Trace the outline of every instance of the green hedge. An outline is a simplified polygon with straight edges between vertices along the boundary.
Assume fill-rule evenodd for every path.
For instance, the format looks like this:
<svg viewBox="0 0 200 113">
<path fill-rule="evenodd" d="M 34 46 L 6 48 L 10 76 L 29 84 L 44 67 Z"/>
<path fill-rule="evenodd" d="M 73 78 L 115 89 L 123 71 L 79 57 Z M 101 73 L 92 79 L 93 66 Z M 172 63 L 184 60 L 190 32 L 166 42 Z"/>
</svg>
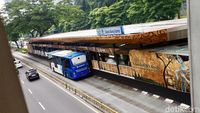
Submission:
<svg viewBox="0 0 200 113">
<path fill-rule="evenodd" d="M 16 50 L 22 53 L 27 54 L 28 53 L 28 49 L 24 48 L 20 48 Z"/>
</svg>

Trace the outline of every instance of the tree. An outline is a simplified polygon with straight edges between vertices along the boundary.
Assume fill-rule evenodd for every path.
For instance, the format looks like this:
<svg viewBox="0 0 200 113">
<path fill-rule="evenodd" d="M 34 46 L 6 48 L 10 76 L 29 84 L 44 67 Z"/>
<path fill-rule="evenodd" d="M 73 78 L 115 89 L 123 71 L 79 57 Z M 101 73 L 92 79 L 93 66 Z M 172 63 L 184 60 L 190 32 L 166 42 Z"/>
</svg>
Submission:
<svg viewBox="0 0 200 113">
<path fill-rule="evenodd" d="M 81 9 L 85 11 L 90 11 L 96 9 L 94 8 L 99 8 L 107 6 L 108 7 L 113 4 L 122 0 L 74 0 L 74 4 L 80 6 Z"/>
<path fill-rule="evenodd" d="M 107 6 L 108 7 L 113 4 L 117 2 L 117 1 L 121 1 L 119 0 L 88 0 L 88 4 L 89 4 L 91 10 L 96 9 L 94 8 L 99 8 Z"/>
<path fill-rule="evenodd" d="M 89 19 L 91 24 L 91 28 L 95 28 L 106 27 L 106 23 L 105 25 L 106 21 L 106 20 L 108 8 L 109 7 L 105 6 L 107 7 L 97 8 L 90 12 Z"/>
<path fill-rule="evenodd" d="M 107 11 L 106 24 L 105 22 L 106 26 L 113 26 L 124 25 L 129 23 L 129 21 L 127 17 L 126 11 L 129 6 L 129 3 L 124 0 L 125 1 L 121 1 L 114 4 L 110 6 L 108 12 Z"/>
<path fill-rule="evenodd" d="M 16 22 L 12 22 L 14 23 L 8 23 L 6 26 L 6 30 L 8 37 L 8 38 L 10 41 L 14 41 L 17 47 L 18 49 L 19 47 L 19 46 L 18 42 L 17 42 L 20 37 L 20 32 L 17 26 L 16 24 L 15 26 Z"/>
<path fill-rule="evenodd" d="M 74 0 L 74 4 L 80 6 L 81 9 L 85 11 L 89 11 L 90 9 L 89 3 L 88 0 Z"/>
<path fill-rule="evenodd" d="M 8 14 L 9 18 L 8 23 L 11 22 L 17 22 L 18 24 L 18 26 L 17 26 L 19 30 L 20 31 L 24 34 L 30 34 L 33 36 L 31 37 L 43 36 L 54 23 L 55 25 L 55 18 L 54 14 L 55 10 L 53 1 L 51 0 L 11 0 L 13 1 L 6 4 L 6 10 L 5 10 Z"/>
<path fill-rule="evenodd" d="M 62 32 L 80 30 L 84 29 L 114 26 L 129 24 L 139 23 L 144 22 L 165 20 L 169 19 L 173 19 L 179 15 L 181 5 L 184 0 L 60 0 L 60 2 L 56 3 L 52 0 L 13 0 L 7 3 L 5 8 L 4 13 L 8 14 L 8 18 L 5 21 L 5 25 L 11 24 L 14 25 L 13 30 L 8 31 L 17 33 L 21 36 L 22 35 L 30 35 L 33 37 L 40 37 L 46 34 L 58 32 Z M 12 31 L 16 29 L 18 31 Z"/>
<path fill-rule="evenodd" d="M 26 21 L 30 22 L 29 23 L 28 25 L 33 29 L 30 31 L 32 35 L 35 33 L 35 36 L 40 36 L 40 37 L 44 35 L 49 29 L 50 28 L 55 24 L 55 21 L 56 17 L 54 16 L 56 12 L 55 13 L 55 9 L 54 4 L 52 0 L 30 0 L 33 1 L 28 3 L 30 3 L 28 9 L 29 7 L 28 12 L 26 15 Z"/>
<path fill-rule="evenodd" d="M 118 2 L 108 7 L 107 6 L 99 8 L 97 8 L 90 12 L 89 18 L 90 18 L 91 27 L 94 28 L 104 27 L 111 26 L 115 26 L 127 24 L 129 23 L 129 21 L 127 17 L 126 11 L 129 6 L 129 3 L 125 1 L 122 1 Z"/>
<path fill-rule="evenodd" d="M 6 6 L 4 10 L 3 11 L 4 14 L 8 14 L 8 16 L 6 19 L 4 16 L 4 22 L 6 26 L 8 23 L 10 29 L 11 28 L 18 28 L 14 30 L 17 30 L 16 32 L 26 32 L 27 28 L 21 26 L 27 25 L 27 21 L 26 23 L 24 16 L 25 12 L 24 13 L 25 9 L 24 8 L 22 8 L 26 6 L 24 1 L 20 0 L 22 1 L 13 0 L 12 2 L 6 4 Z M 12 31 L 14 32 L 16 31 Z"/>
<path fill-rule="evenodd" d="M 154 21 L 168 20 L 173 19 L 178 15 L 180 11 L 181 5 L 183 2 L 183 0 L 134 0 L 136 1 L 132 2 L 128 10 L 127 10 L 129 21 L 131 21 L 133 23 L 141 23 L 145 22 Z"/>
<path fill-rule="evenodd" d="M 5 26 L 7 34 L 8 34 L 8 38 L 10 41 L 14 41 L 16 44 L 17 48 L 19 48 L 19 46 L 17 42 L 20 37 L 20 36 L 25 30 L 26 29 L 21 26 L 26 25 L 25 23 L 27 23 L 21 20 L 25 19 L 23 17 L 24 12 L 23 14 L 22 10 L 23 8 L 19 6 L 25 6 L 24 3 L 24 1 L 19 1 L 13 0 L 13 2 L 8 4 L 9 3 L 7 3 L 5 8 L 2 10 L 2 14 L 8 14 L 8 17 L 2 17 L 4 21 Z"/>
<path fill-rule="evenodd" d="M 71 31 L 83 29 L 89 28 L 87 26 L 88 24 L 87 19 L 88 21 L 86 14 L 83 10 L 81 10 L 79 6 L 72 5 L 72 4 L 68 2 L 64 3 L 63 2 L 59 2 L 56 6 L 56 15 L 55 13 L 56 17 L 56 24 L 53 26 L 55 30 L 61 32 Z"/>
</svg>

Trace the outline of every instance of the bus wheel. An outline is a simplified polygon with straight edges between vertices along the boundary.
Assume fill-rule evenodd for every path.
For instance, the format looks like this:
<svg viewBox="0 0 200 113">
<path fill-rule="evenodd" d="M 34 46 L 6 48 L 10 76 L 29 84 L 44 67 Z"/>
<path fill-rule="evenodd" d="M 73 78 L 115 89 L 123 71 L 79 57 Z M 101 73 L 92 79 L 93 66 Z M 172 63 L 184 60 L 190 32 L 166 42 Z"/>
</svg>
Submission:
<svg viewBox="0 0 200 113">
<path fill-rule="evenodd" d="M 66 74 L 66 78 L 69 78 L 69 74 L 67 72 Z"/>
<path fill-rule="evenodd" d="M 63 75 L 65 76 L 63 77 L 67 77 L 67 75 L 65 71 Z"/>
</svg>

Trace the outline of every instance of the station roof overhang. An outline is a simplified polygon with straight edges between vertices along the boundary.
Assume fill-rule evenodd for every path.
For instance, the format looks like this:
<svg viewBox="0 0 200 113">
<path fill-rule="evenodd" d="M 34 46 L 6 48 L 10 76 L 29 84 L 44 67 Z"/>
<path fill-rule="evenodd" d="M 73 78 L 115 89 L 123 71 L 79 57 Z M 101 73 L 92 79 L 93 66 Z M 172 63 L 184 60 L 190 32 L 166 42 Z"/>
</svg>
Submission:
<svg viewBox="0 0 200 113">
<path fill-rule="evenodd" d="M 187 19 L 175 19 L 177 20 L 172 20 L 164 21 L 149 23 L 138 24 L 128 25 L 123 26 L 124 30 L 124 34 L 122 35 L 101 36 L 97 36 L 96 29 L 89 30 L 85 30 L 72 32 L 55 34 L 39 38 L 33 38 L 28 41 L 31 42 L 44 42 L 73 43 L 85 42 L 88 43 L 94 43 L 113 44 L 152 44 L 182 39 L 187 38 Z"/>
</svg>

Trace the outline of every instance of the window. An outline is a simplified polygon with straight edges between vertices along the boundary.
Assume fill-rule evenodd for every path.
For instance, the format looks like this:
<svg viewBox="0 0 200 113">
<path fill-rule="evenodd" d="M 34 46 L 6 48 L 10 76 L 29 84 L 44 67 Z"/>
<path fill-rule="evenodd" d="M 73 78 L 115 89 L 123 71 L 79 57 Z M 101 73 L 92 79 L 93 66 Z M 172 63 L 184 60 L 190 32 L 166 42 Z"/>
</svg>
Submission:
<svg viewBox="0 0 200 113">
<path fill-rule="evenodd" d="M 97 55 L 95 52 L 89 52 L 88 55 L 88 60 L 98 60 Z"/>
<path fill-rule="evenodd" d="M 58 65 L 57 67 L 57 61 L 55 56 L 54 58 L 53 56 L 52 61 L 57 69 Z"/>
<path fill-rule="evenodd" d="M 124 55 L 120 54 L 119 59 L 119 64 L 121 65 L 125 65 L 130 66 L 130 62 L 129 57 L 128 55 Z"/>
<path fill-rule="evenodd" d="M 116 66 L 117 63 L 115 59 L 115 56 L 113 55 L 108 55 L 108 57 L 106 57 L 105 61 L 106 59 L 106 63 L 113 64 L 115 64 Z"/>
<path fill-rule="evenodd" d="M 76 57 L 75 57 L 71 59 L 73 65 L 75 66 L 79 64 L 87 62 L 86 59 L 86 55 L 81 55 Z"/>
<path fill-rule="evenodd" d="M 182 59 L 184 61 L 189 61 L 189 57 L 187 56 L 183 56 L 179 55 Z"/>
<path fill-rule="evenodd" d="M 106 62 L 106 58 L 108 57 L 108 54 L 103 53 L 99 53 L 99 60 L 105 62 Z"/>
<path fill-rule="evenodd" d="M 70 60 L 69 59 L 65 59 L 64 62 L 64 67 L 66 68 L 70 68 L 71 67 L 70 64 Z"/>
</svg>

